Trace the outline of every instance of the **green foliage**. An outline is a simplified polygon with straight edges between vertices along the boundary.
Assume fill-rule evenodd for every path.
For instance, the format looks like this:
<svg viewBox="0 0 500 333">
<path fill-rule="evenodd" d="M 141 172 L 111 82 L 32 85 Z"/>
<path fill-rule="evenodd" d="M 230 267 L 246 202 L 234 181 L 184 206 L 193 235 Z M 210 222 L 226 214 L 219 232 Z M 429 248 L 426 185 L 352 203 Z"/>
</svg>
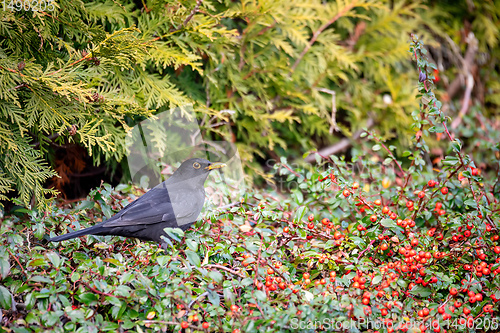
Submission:
<svg viewBox="0 0 500 333">
<path fill-rule="evenodd" d="M 461 27 L 466 21 L 477 40 L 479 55 L 472 60 L 480 74 L 475 80 L 474 101 L 484 104 L 488 115 L 495 114 L 500 99 L 497 72 L 498 64 L 498 8 L 489 2 L 438 3 L 395 1 L 341 0 L 333 1 L 191 1 L 169 2 L 60 1 L 46 11 L 17 11 L 10 7 L 0 13 L 0 167 L 3 171 L 0 190 L 3 200 L 8 192 L 16 191 L 23 205 L 36 203 L 40 209 L 54 192 L 43 187 L 47 179 L 55 176 L 54 149 L 71 142 L 85 147 L 96 163 L 113 165 L 125 156 L 124 141 L 126 131 L 143 118 L 179 106 L 192 105 L 200 119 L 204 138 L 236 140 L 241 157 L 254 172 L 270 180 L 253 158 L 280 155 L 296 158 L 310 148 L 335 143 L 342 136 L 350 136 L 365 125 L 375 123 L 383 139 L 398 138 L 397 146 L 409 146 L 407 126 L 412 122 L 409 111 L 416 107 L 411 79 L 415 72 L 408 60 L 407 47 L 409 32 L 417 31 L 431 42 L 431 51 L 443 82 L 464 82 L 463 57 L 472 40 Z M 8 149 L 20 155 L 10 162 L 5 157 Z M 450 101 L 451 110 L 459 109 L 458 101 Z M 11 173 L 7 163 L 13 163 L 20 166 Z"/>
<path fill-rule="evenodd" d="M 292 157 L 320 143 L 336 142 L 335 129 L 348 136 L 369 118 L 382 123 L 383 137 L 402 135 L 410 120 L 404 110 L 414 105 L 408 74 L 413 73 L 406 56 L 408 32 L 422 26 L 421 13 L 432 19 L 439 10 L 430 11 L 421 4 L 399 1 L 392 5 L 378 1 L 270 1 L 216 2 L 191 0 L 180 3 L 164 2 L 60 1 L 45 12 L 6 10 L 0 13 L 0 34 L 2 38 L 0 53 L 0 164 L 7 178 L 0 189 L 2 194 L 15 190 L 24 206 L 37 201 L 39 209 L 45 205 L 47 195 L 55 192 L 43 188 L 45 181 L 54 176 L 54 148 L 72 142 L 85 147 L 96 163 L 112 164 L 124 157 L 125 132 L 141 118 L 191 103 L 200 117 L 204 136 L 237 141 L 241 156 L 249 164 L 255 155 L 263 156 L 276 150 Z M 22 182 L 23 176 L 18 170 L 9 173 L 4 156 L 8 149 L 22 156 L 17 162 L 23 170 L 40 170 L 36 173 L 29 171 L 30 182 Z M 392 96 L 392 104 L 382 103 L 380 91 Z M 253 170 L 266 177 L 254 162 Z M 221 124 L 231 124 L 224 129 Z"/>
<path fill-rule="evenodd" d="M 157 245 L 112 237 L 87 236 L 57 244 L 47 244 L 45 239 L 66 230 L 83 228 L 109 217 L 143 193 L 130 185 L 121 185 L 115 189 L 106 184 L 93 191 L 86 200 L 74 206 L 61 204 L 44 217 L 35 210 L 21 209 L 16 214 L 28 213 L 30 220 L 13 215 L 3 219 L 0 230 L 5 236 L 0 246 L 0 305 L 6 328 L 15 331 L 135 331 L 139 332 L 176 331 L 183 325 L 192 332 L 203 332 L 202 324 L 208 322 L 210 332 L 267 332 L 366 331 L 376 325 L 378 332 L 407 332 L 425 331 L 425 326 L 450 332 L 468 332 L 472 324 L 478 332 L 498 329 L 499 273 L 499 196 L 494 178 L 484 177 L 460 140 L 449 135 L 448 120 L 433 92 L 433 65 L 425 57 L 427 51 L 414 36 L 410 52 L 416 59 L 420 78 L 417 88 L 421 107 L 413 113 L 412 128 L 417 129 L 411 149 L 397 157 L 397 147 L 389 145 L 373 131 L 364 131 L 365 142 L 349 162 L 342 157 L 318 155 L 318 166 L 291 167 L 284 158 L 273 167 L 277 187 L 264 191 L 248 190 L 241 202 L 219 210 L 210 199 L 203 217 L 190 231 L 168 230 L 173 242 L 169 251 L 159 250 Z M 429 149 L 425 140 L 446 132 L 447 152 L 436 168 L 424 158 Z M 491 148 L 496 144 L 483 139 L 484 146 Z"/>
</svg>

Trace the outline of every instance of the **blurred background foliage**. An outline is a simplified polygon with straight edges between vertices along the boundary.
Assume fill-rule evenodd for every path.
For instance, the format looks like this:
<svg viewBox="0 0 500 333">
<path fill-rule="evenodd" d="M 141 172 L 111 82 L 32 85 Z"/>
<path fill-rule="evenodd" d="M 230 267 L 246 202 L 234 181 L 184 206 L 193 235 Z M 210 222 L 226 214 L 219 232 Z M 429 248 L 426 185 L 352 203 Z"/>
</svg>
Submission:
<svg viewBox="0 0 500 333">
<path fill-rule="evenodd" d="M 103 178 L 116 185 L 122 178 L 125 154 L 124 139 L 127 131 L 139 121 L 178 106 L 192 105 L 197 114 L 204 138 L 208 140 L 222 139 L 235 143 L 251 177 L 271 181 L 264 161 L 284 157 L 300 160 L 303 153 L 316 148 L 327 154 L 348 152 L 363 127 L 375 128 L 380 137 L 399 148 L 410 144 L 411 112 L 419 108 L 415 99 L 416 87 L 410 78 L 418 75 L 409 50 L 409 33 L 417 33 L 429 47 L 429 56 L 437 66 L 434 79 L 439 88 L 438 97 L 445 102 L 443 110 L 458 120 L 452 125 L 467 141 L 466 146 L 473 150 L 485 142 L 497 142 L 500 84 L 498 78 L 499 1 L 426 1 L 310 0 L 194 1 L 54 1 L 45 11 L 19 11 L 8 1 L 0 16 L 0 200 L 26 206 L 45 207 L 50 197 L 58 194 L 67 198 L 82 197 Z M 498 157 L 498 153 L 475 151 L 475 158 L 485 162 Z M 433 159 L 442 156 L 438 134 L 431 144 Z"/>
</svg>

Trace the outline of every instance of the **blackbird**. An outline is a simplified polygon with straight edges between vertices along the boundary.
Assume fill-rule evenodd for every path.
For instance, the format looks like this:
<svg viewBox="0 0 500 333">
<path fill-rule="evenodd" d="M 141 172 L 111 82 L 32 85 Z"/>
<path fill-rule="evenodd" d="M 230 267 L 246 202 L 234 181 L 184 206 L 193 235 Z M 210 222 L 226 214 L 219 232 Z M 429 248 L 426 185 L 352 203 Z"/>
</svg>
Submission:
<svg viewBox="0 0 500 333">
<path fill-rule="evenodd" d="M 226 166 L 222 163 L 213 163 L 207 160 L 199 158 L 185 160 L 170 178 L 156 186 L 139 198 L 128 205 L 116 214 L 107 220 L 91 227 L 52 238 L 48 241 L 58 242 L 89 234 L 94 235 L 113 235 L 136 238 L 147 241 L 153 241 L 161 244 L 163 249 L 167 249 L 167 245 L 161 236 L 169 237 L 163 228 L 179 228 L 185 231 L 195 222 L 202 209 L 205 199 L 204 183 L 210 171 Z"/>
</svg>

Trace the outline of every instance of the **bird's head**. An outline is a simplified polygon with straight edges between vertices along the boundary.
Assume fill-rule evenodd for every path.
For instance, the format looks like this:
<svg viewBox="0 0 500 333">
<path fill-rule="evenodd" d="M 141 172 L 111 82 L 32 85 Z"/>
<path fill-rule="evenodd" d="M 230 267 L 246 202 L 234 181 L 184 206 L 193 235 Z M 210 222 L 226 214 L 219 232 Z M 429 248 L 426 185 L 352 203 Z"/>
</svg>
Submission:
<svg viewBox="0 0 500 333">
<path fill-rule="evenodd" d="M 184 161 L 180 166 L 169 179 L 168 182 L 186 181 L 193 185 L 197 185 L 200 183 L 203 185 L 210 171 L 224 167 L 226 165 L 222 163 L 213 163 L 205 159 L 199 158 L 194 158 Z"/>
</svg>

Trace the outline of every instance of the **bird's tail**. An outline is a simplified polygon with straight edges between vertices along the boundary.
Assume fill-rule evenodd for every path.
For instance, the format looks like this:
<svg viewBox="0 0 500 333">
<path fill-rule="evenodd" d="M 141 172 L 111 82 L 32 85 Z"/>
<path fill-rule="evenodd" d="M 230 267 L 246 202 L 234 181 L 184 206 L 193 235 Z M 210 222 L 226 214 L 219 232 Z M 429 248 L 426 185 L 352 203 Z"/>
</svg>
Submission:
<svg viewBox="0 0 500 333">
<path fill-rule="evenodd" d="M 90 234 L 98 234 L 102 226 L 98 225 L 94 225 L 94 226 L 84 229 L 65 234 L 51 238 L 49 241 L 54 242 L 58 242 L 78 237 Z"/>
</svg>

